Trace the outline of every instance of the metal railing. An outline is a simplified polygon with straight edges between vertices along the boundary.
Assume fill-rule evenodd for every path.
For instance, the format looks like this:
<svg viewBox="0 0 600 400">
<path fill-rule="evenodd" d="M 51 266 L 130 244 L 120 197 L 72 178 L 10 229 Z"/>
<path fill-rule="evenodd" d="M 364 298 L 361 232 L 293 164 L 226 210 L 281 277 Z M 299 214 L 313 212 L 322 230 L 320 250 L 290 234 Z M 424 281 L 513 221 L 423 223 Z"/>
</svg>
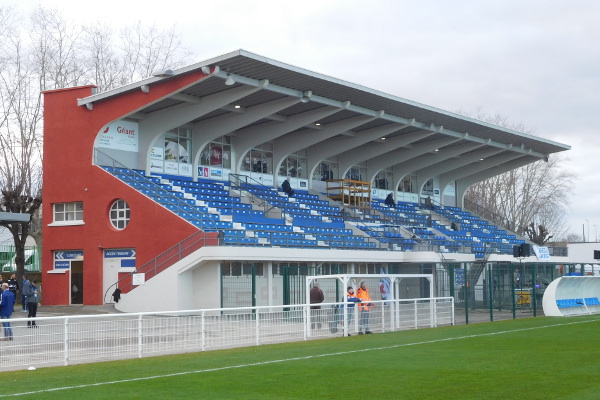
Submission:
<svg viewBox="0 0 600 400">
<path fill-rule="evenodd" d="M 265 217 L 286 218 L 285 208 L 289 203 L 287 199 L 283 198 L 277 200 L 273 199 L 267 200 L 259 196 L 252 192 L 252 189 L 265 188 L 261 190 L 269 190 L 272 188 L 268 188 L 259 182 L 246 175 L 234 174 L 229 174 L 229 180 L 230 190 L 240 198 L 247 198 L 249 203 L 251 203 L 262 211 Z M 276 216 L 271 215 L 274 211 L 282 216 L 274 215 Z"/>
<path fill-rule="evenodd" d="M 0 245 L 0 272 L 5 273 L 16 272 L 15 255 L 15 245 Z M 39 246 L 25 246 L 25 271 L 30 272 L 41 272 L 41 267 L 40 257 L 41 249 Z"/>
<path fill-rule="evenodd" d="M 199 231 L 193 234 L 179 243 L 173 246 L 156 257 L 137 268 L 133 272 L 129 273 L 110 286 L 108 288 L 104 295 L 104 303 L 110 303 L 110 300 L 107 301 L 107 296 L 118 287 L 124 293 L 129 292 L 133 287 L 133 283 L 132 278 L 134 274 L 141 273 L 145 273 L 145 280 L 152 278 L 200 248 L 207 245 L 218 245 L 218 233 Z"/>
<path fill-rule="evenodd" d="M 358 307 L 348 308 L 343 312 L 343 303 L 322 303 L 320 310 L 311 310 L 309 304 L 297 305 L 210 309 L 151 313 L 86 315 L 36 318 L 37 328 L 28 328 L 29 318 L 10 319 L 13 340 L 4 341 L 0 347 L 0 371 L 22 369 L 29 367 L 69 365 L 84 363 L 240 347 L 283 342 L 301 341 L 313 338 L 328 338 L 348 333 L 354 336 L 364 316 Z M 454 303 L 452 298 L 420 298 L 405 300 L 372 301 L 368 329 L 374 333 L 434 327 L 454 324 Z"/>
</svg>

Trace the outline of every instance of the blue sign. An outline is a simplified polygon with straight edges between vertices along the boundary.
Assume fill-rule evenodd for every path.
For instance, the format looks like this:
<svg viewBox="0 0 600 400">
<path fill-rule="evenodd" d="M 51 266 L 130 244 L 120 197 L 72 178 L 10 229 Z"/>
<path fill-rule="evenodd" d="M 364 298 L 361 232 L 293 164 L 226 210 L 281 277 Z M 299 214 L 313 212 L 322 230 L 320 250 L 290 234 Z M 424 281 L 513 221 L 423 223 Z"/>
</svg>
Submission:
<svg viewBox="0 0 600 400">
<path fill-rule="evenodd" d="M 136 251 L 133 249 L 112 249 L 110 250 L 105 250 L 104 253 L 104 257 L 107 258 L 134 258 L 136 255 Z"/>
<path fill-rule="evenodd" d="M 55 260 L 68 260 L 79 259 L 83 259 L 83 251 L 79 250 L 81 251 L 55 251 Z"/>
<path fill-rule="evenodd" d="M 70 261 L 55 261 L 54 265 L 54 269 L 62 269 L 66 268 L 66 269 L 70 268 Z"/>
<path fill-rule="evenodd" d="M 455 269 L 455 284 L 458 285 L 464 285 L 465 283 L 465 278 L 464 269 L 460 268 L 459 269 Z"/>
<path fill-rule="evenodd" d="M 121 262 L 121 268 L 131 268 L 131 267 L 135 268 L 136 264 L 136 260 L 134 259 L 122 259 Z"/>
</svg>

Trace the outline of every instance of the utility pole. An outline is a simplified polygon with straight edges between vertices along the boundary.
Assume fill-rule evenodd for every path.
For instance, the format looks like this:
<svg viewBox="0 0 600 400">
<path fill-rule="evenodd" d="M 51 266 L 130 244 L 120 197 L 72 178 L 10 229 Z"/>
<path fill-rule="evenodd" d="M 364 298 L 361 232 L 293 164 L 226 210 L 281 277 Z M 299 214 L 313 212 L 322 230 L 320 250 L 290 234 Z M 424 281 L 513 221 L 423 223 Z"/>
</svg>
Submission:
<svg viewBox="0 0 600 400">
<path fill-rule="evenodd" d="M 586 242 L 589 242 L 589 235 L 590 231 L 589 230 L 589 220 L 587 219 L 586 218 L 587 230 L 588 233 Z"/>
</svg>

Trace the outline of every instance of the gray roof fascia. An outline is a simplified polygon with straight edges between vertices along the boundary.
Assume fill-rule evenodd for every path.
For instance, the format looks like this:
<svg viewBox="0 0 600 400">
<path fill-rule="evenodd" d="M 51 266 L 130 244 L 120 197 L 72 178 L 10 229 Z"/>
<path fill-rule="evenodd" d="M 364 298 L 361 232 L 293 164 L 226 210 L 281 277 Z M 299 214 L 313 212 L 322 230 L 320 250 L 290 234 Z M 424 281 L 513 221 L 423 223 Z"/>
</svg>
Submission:
<svg viewBox="0 0 600 400">
<path fill-rule="evenodd" d="M 152 77 L 105 92 L 78 99 L 78 105 L 83 105 L 104 99 L 157 82 L 190 72 L 208 66 L 218 67 L 212 74 L 226 80 L 228 72 L 238 83 L 254 86 L 266 86 L 267 90 L 285 95 L 301 98 L 306 93 L 302 91 L 272 84 L 266 85 L 266 81 L 246 77 L 221 69 L 219 64 L 232 60 L 237 57 L 244 57 L 258 62 L 275 66 L 293 72 L 357 90 L 395 102 L 398 102 L 461 120 L 501 132 L 548 144 L 568 151 L 571 146 L 495 125 L 395 96 L 359 85 L 284 63 L 240 49 L 226 54 L 178 69 L 173 71 L 173 75 L 168 77 Z M 311 94 L 310 100 L 322 104 L 345 109 L 361 114 L 373 117 L 378 117 L 388 121 L 403 124 L 411 123 L 410 119 L 385 113 L 384 110 L 373 110 L 351 104 L 347 101 L 340 101 L 317 95 Z M 441 127 L 435 127 L 416 121 L 412 125 L 421 129 L 436 130 L 443 134 L 492 146 L 530 154 L 539 157 L 544 157 L 548 155 L 498 142 L 473 136 L 465 132 L 457 132 Z"/>
</svg>

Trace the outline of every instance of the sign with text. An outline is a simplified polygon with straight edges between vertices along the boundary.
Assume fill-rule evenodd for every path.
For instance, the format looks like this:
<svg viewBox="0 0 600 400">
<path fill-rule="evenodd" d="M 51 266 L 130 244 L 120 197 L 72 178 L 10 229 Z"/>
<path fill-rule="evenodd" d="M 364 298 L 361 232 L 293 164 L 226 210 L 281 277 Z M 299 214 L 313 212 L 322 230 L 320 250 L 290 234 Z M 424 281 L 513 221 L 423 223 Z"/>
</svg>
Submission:
<svg viewBox="0 0 600 400">
<path fill-rule="evenodd" d="M 82 260 L 83 258 L 83 251 L 79 250 L 72 250 L 70 251 L 55 251 L 54 253 L 55 257 L 55 260 Z"/>
<path fill-rule="evenodd" d="M 66 269 L 70 268 L 70 261 L 63 261 L 55 260 L 54 263 L 54 269 Z"/>
<path fill-rule="evenodd" d="M 145 273 L 135 273 L 137 274 L 132 274 L 132 284 L 137 286 L 142 285 L 145 283 Z"/>
<path fill-rule="evenodd" d="M 135 267 L 136 255 L 136 249 L 105 249 L 104 252 L 105 265 L 108 265 L 114 267 L 126 268 Z"/>
<path fill-rule="evenodd" d="M 71 261 L 78 261 L 83 260 L 83 250 L 69 250 L 67 251 L 54 251 L 54 269 L 69 269 L 71 265 Z"/>
<path fill-rule="evenodd" d="M 533 246 L 533 249 L 536 255 L 539 260 L 549 260 L 550 256 L 548 247 L 542 246 Z"/>
<path fill-rule="evenodd" d="M 102 129 L 99 135 L 97 143 L 97 147 L 110 148 L 110 149 L 134 152 L 138 152 L 138 146 L 139 128 L 137 123 L 125 121 L 117 121 L 107 125 L 107 126 Z"/>
</svg>

